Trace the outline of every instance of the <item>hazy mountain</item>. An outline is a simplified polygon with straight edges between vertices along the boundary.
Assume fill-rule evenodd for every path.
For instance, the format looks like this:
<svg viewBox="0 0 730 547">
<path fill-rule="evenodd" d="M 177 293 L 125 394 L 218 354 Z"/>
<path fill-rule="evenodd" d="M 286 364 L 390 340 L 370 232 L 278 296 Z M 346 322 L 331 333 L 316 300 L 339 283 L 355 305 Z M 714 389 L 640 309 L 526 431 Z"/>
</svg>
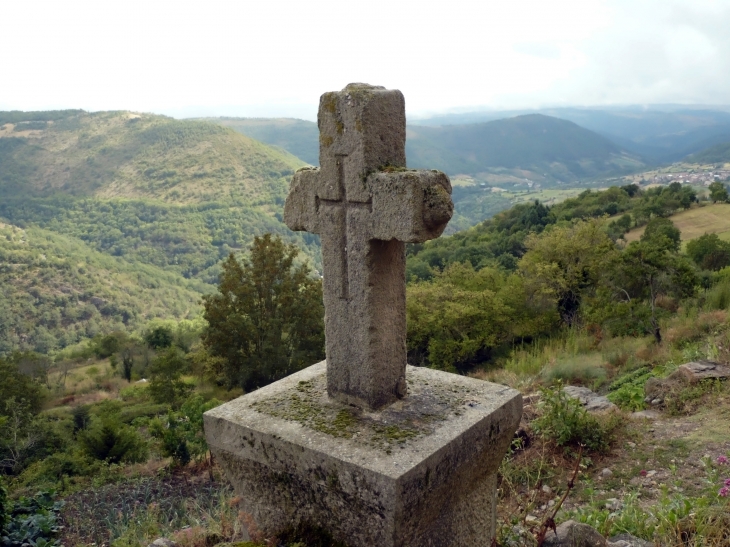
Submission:
<svg viewBox="0 0 730 547">
<path fill-rule="evenodd" d="M 319 165 L 319 131 L 316 123 L 299 119 L 287 118 L 240 118 L 222 117 L 220 118 L 206 118 L 205 120 L 231 128 L 254 139 L 283 149 L 312 165 Z"/>
<path fill-rule="evenodd" d="M 642 167 L 637 157 L 632 156 L 610 141 L 568 122 L 540 115 L 528 115 L 486 124 L 471 124 L 436 127 L 408 125 L 406 148 L 409 167 L 438 168 L 451 175 L 472 174 L 495 169 L 516 169 L 548 176 L 548 181 L 573 182 L 577 179 L 618 173 Z M 301 120 L 278 119 L 210 118 L 212 122 L 227 126 L 267 143 L 284 149 L 314 165 L 318 164 L 318 130 L 315 123 Z"/>
<path fill-rule="evenodd" d="M 723 142 L 723 143 L 710 147 L 687 157 L 687 161 L 694 163 L 708 164 L 709 163 L 730 163 L 730 142 Z"/>
<path fill-rule="evenodd" d="M 568 120 L 608 138 L 621 147 L 654 163 L 666 163 L 676 161 L 689 154 L 730 138 L 730 113 L 726 107 L 690 107 L 683 105 L 658 105 L 649 107 L 633 106 L 594 108 L 549 108 L 534 110 L 490 111 L 439 115 L 414 121 L 418 125 L 438 126 L 472 124 L 536 113 Z"/>
<path fill-rule="evenodd" d="M 498 170 L 512 170 L 524 172 L 527 178 L 533 173 L 545 178 L 547 182 L 574 182 L 580 179 L 611 175 L 634 170 L 643 165 L 637 156 L 630 154 L 606 138 L 585 129 L 571 122 L 538 114 L 531 114 L 507 119 L 481 123 L 432 127 L 411 125 L 408 129 L 407 152 L 409 166 L 437 168 L 453 175 L 458 173 L 473 174 Z"/>
</svg>

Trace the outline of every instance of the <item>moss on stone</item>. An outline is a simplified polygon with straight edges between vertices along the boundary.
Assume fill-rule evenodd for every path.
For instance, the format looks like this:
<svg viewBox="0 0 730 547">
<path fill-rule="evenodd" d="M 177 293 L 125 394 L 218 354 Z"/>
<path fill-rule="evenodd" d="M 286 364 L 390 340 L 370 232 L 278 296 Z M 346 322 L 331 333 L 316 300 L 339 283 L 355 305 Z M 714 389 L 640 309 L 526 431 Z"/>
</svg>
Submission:
<svg viewBox="0 0 730 547">
<path fill-rule="evenodd" d="M 311 380 L 301 381 L 287 391 L 269 399 L 257 401 L 251 405 L 255 410 L 273 417 L 295 422 L 309 429 L 335 437 L 351 439 L 355 442 L 379 449 L 389 454 L 393 447 L 404 446 L 417 438 L 429 435 L 438 423 L 450 416 L 461 415 L 469 390 L 447 386 L 429 386 L 427 382 L 411 381 L 409 387 L 410 395 L 400 408 L 389 407 L 374 413 L 365 413 L 360 409 L 331 400 L 326 394 L 326 377 L 322 375 Z"/>
</svg>

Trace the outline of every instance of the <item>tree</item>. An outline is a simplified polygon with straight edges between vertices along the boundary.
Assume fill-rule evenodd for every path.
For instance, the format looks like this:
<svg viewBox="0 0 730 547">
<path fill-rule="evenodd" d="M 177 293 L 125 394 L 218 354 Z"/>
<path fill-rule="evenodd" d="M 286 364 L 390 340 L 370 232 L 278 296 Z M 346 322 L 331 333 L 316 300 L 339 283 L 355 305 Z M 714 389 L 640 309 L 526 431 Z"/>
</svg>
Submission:
<svg viewBox="0 0 730 547">
<path fill-rule="evenodd" d="M 664 234 L 643 236 L 640 240 L 630 243 L 620 257 L 613 272 L 613 281 L 618 290 L 625 294 L 630 302 L 633 297 L 647 300 L 650 310 L 650 320 L 651 330 L 657 343 L 661 343 L 662 339 L 656 302 L 660 295 L 674 295 L 680 297 L 692 296 L 698 280 L 694 270 L 685 258 L 674 252 L 674 243 Z"/>
<path fill-rule="evenodd" d="M 644 241 L 651 241 L 655 245 L 664 248 L 673 252 L 678 252 L 681 244 L 681 232 L 669 218 L 654 218 L 649 221 L 641 238 Z"/>
<path fill-rule="evenodd" d="M 698 238 L 688 242 L 686 249 L 687 255 L 699 266 L 704 269 L 716 271 L 730 265 L 730 242 L 722 241 L 717 234 L 704 234 Z"/>
<path fill-rule="evenodd" d="M 14 357 L 7 359 L 0 358 L 0 384 L 0 401 L 5 402 L 13 398 L 18 401 L 22 400 L 29 411 L 34 415 L 40 411 L 43 401 L 41 386 L 28 375 L 21 373 Z M 10 409 L 4 405 L 0 405 L 0 416 L 9 416 Z"/>
<path fill-rule="evenodd" d="M 554 325 L 555 314 L 546 306 L 536 305 L 527 292 L 523 278 L 516 273 L 508 274 L 496 268 L 486 268 L 476 271 L 469 263 L 463 264 L 451 264 L 444 272 L 437 272 L 431 280 L 410 284 L 407 289 L 406 305 L 408 362 L 414 365 L 454 371 L 461 370 L 486 359 L 494 348 L 521 338 L 541 334 Z"/>
<path fill-rule="evenodd" d="M 149 390 L 152 397 L 157 403 L 166 403 L 174 406 L 188 395 L 193 387 L 181 379 L 183 372 L 190 368 L 181 350 L 172 346 L 163 353 L 155 358 L 150 367 L 150 381 Z"/>
<path fill-rule="evenodd" d="M 520 262 L 519 266 L 527 281 L 555 300 L 558 311 L 564 323 L 572 325 L 578 317 L 584 294 L 594 289 L 605 269 L 605 265 L 617 251 L 614 244 L 605 231 L 605 221 L 601 219 L 591 219 L 587 221 L 579 221 L 567 226 L 555 226 L 540 234 L 533 234 L 528 237 L 525 243 L 528 249 Z"/>
<path fill-rule="evenodd" d="M 158 326 L 149 331 L 144 337 L 145 341 L 150 348 L 155 349 L 168 348 L 173 344 L 174 338 L 172 330 L 164 326 Z"/>
<path fill-rule="evenodd" d="M 280 238 L 267 235 L 254 238 L 249 258 L 239 262 L 232 253 L 224 263 L 217 294 L 203 297 L 204 317 L 208 323 L 202 335 L 203 343 L 212 355 L 224 358 L 219 372 L 228 387 L 239 385 L 248 391 L 272 382 L 323 358 L 324 341 L 323 308 L 321 281 L 310 276 L 310 268 L 305 264 L 294 264 L 299 251 L 294 246 L 284 244 Z"/>
<path fill-rule="evenodd" d="M 730 201 L 730 197 L 727 189 L 724 184 L 718 181 L 712 182 L 709 187 L 710 193 L 710 199 L 713 203 L 718 202 L 726 202 Z"/>
</svg>

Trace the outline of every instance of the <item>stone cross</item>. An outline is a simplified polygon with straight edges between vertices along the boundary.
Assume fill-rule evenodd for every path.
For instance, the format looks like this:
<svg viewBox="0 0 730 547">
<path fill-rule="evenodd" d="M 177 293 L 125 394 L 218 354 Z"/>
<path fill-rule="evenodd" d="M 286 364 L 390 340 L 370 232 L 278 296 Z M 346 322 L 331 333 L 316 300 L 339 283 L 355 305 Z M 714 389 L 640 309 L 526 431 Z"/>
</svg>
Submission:
<svg viewBox="0 0 730 547">
<path fill-rule="evenodd" d="M 323 261 L 323 281 L 328 394 L 337 400 L 368 409 L 376 409 L 406 396 L 405 242 L 425 242 L 439 236 L 452 216 L 451 185 L 447 176 L 439 171 L 406 170 L 405 145 L 406 127 L 404 98 L 401 92 L 363 84 L 350 84 L 343 91 L 325 93 L 320 99 L 318 122 L 320 134 L 320 168 L 305 168 L 295 172 L 285 206 L 284 219 L 291 230 L 303 230 L 320 235 Z"/>
</svg>

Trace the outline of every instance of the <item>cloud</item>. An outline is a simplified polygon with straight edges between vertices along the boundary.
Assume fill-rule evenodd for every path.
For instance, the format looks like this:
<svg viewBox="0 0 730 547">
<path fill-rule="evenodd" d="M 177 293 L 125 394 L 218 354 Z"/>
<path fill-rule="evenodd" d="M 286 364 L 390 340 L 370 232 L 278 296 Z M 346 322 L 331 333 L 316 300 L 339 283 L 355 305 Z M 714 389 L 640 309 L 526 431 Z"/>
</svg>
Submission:
<svg viewBox="0 0 730 547">
<path fill-rule="evenodd" d="M 340 88 L 355 80 L 402 89 L 410 112 L 477 106 L 530 107 L 552 104 L 598 104 L 682 102 L 711 103 L 730 102 L 730 2 L 706 0 L 518 0 L 471 0 L 427 1 L 417 4 L 387 0 L 370 0 L 365 4 L 333 0 L 242 2 L 235 0 L 128 0 L 124 2 L 28 0 L 0 3 L 0 20 L 13 22 L 0 32 L 0 72 L 3 76 L 3 102 L 11 108 L 32 109 L 70 107 L 217 114 L 314 112 L 320 93 Z"/>
</svg>

